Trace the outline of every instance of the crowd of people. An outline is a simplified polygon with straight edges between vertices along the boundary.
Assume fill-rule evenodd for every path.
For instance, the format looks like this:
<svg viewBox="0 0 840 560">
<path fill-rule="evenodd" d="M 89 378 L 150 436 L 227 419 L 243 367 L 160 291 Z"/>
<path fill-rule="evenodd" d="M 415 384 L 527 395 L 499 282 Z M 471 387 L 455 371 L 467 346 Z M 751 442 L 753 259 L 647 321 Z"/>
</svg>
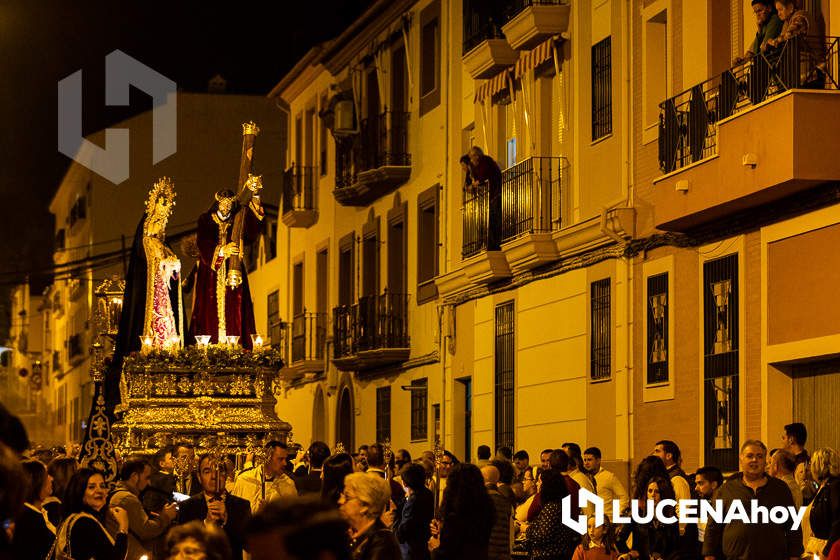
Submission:
<svg viewBox="0 0 840 560">
<path fill-rule="evenodd" d="M 121 461 L 117 481 L 110 485 L 100 471 L 80 465 L 60 448 L 32 450 L 20 421 L 0 407 L 0 504 L 5 531 L 0 532 L 0 558 L 101 560 L 204 559 L 423 560 L 528 558 L 538 560 L 694 559 L 785 560 L 813 553 L 820 558 L 840 558 L 840 454 L 831 447 L 806 452 L 807 431 L 803 424 L 787 425 L 780 447 L 769 451 L 763 442 L 748 439 L 740 448 L 740 470 L 727 476 L 716 466 L 703 466 L 690 475 L 683 470 L 679 445 L 663 439 L 636 466 L 626 488 L 621 476 L 602 466 L 602 450 L 569 442 L 542 451 L 534 463 L 526 450 L 479 446 L 474 463 L 462 462 L 450 451 L 426 452 L 414 459 L 405 448 L 394 452 L 380 444 L 363 445 L 355 453 L 335 452 L 319 440 L 297 453 L 281 442 L 270 442 L 258 458 L 245 462 L 234 457 L 198 453 L 189 443 L 163 448 L 151 456 L 130 456 Z M 631 517 L 630 523 L 612 524 L 614 503 L 625 514 L 632 508 L 642 512 L 668 498 L 737 501 L 757 500 L 764 506 L 808 506 L 801 530 L 788 523 L 665 522 L 654 516 Z M 593 506 L 577 502 L 582 488 L 605 500 L 605 523 L 597 524 Z M 563 501 L 569 496 L 572 515 L 586 515 L 588 530 L 582 536 L 564 522 Z M 680 519 L 674 507 L 663 511 Z"/>
</svg>

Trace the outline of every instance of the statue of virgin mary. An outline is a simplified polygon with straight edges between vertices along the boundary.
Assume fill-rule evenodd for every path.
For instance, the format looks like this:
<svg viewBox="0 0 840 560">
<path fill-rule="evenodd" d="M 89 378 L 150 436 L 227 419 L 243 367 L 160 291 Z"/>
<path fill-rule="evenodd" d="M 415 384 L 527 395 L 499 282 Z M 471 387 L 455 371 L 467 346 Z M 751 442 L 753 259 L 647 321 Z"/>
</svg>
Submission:
<svg viewBox="0 0 840 560">
<path fill-rule="evenodd" d="M 145 204 L 145 213 L 136 230 L 128 264 L 119 333 L 115 342 L 115 351 L 105 376 L 105 394 L 106 406 L 111 412 L 120 401 L 119 388 L 123 360 L 129 354 L 141 349 L 141 338 L 146 338 L 154 348 L 181 344 L 184 331 L 179 259 L 166 243 L 165 234 L 166 225 L 174 207 L 176 194 L 171 179 L 164 177 L 157 181 L 150 191 Z"/>
</svg>

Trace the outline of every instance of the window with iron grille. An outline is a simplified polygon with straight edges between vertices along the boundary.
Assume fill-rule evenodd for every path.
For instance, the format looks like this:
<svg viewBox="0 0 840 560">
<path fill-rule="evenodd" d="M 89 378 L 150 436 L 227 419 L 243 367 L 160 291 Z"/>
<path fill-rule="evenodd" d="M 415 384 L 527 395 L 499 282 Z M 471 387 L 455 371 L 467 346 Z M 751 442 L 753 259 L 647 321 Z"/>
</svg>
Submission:
<svg viewBox="0 0 840 560">
<path fill-rule="evenodd" d="M 514 302 L 508 302 L 496 307 L 495 312 L 495 441 L 496 447 L 505 446 L 513 448 L 514 444 L 514 375 L 515 353 Z"/>
<path fill-rule="evenodd" d="M 386 386 L 377 388 L 376 393 L 376 440 L 379 444 L 391 439 L 391 386 Z"/>
<path fill-rule="evenodd" d="M 590 376 L 592 380 L 608 379 L 611 375 L 611 323 L 610 278 L 592 282 L 590 296 L 591 318 L 590 343 L 590 363 L 591 367 Z"/>
<path fill-rule="evenodd" d="M 647 384 L 666 383 L 669 379 L 668 366 L 668 353 L 669 345 L 668 332 L 669 327 L 668 284 L 668 273 L 663 273 L 647 278 Z"/>
<path fill-rule="evenodd" d="M 592 135 L 593 141 L 608 135 L 612 132 L 612 105 L 611 62 L 611 38 L 609 36 L 592 46 L 591 55 Z"/>
<path fill-rule="evenodd" d="M 705 262 L 703 267 L 704 339 L 704 439 L 706 463 L 717 464 L 723 469 L 738 469 L 739 432 L 739 333 L 738 262 L 736 254 Z"/>
<path fill-rule="evenodd" d="M 427 378 L 412 380 L 411 385 L 411 440 L 415 441 L 428 439 L 428 382 Z"/>
<path fill-rule="evenodd" d="M 279 291 L 276 290 L 268 294 L 267 301 L 267 314 L 268 318 L 267 330 L 271 344 L 275 347 L 279 347 L 281 340 L 282 327 L 280 315 L 279 302 Z"/>
</svg>

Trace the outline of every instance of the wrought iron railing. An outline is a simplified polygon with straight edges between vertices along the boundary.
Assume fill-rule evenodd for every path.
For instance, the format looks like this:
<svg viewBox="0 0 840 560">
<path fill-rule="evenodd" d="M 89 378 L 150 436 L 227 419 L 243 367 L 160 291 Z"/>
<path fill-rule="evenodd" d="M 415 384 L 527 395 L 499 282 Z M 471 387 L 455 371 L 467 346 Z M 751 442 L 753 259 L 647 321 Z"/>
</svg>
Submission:
<svg viewBox="0 0 840 560">
<path fill-rule="evenodd" d="M 501 241 L 504 242 L 528 233 L 548 232 L 558 230 L 563 224 L 562 214 L 565 210 L 563 200 L 567 188 L 566 181 L 568 162 L 565 157 L 534 157 L 527 159 L 503 171 L 502 176 L 502 230 Z"/>
<path fill-rule="evenodd" d="M 344 140 L 342 144 L 337 146 L 336 155 L 336 188 L 348 187 L 355 183 L 358 173 L 386 166 L 411 166 L 411 159 L 408 142 L 408 130 L 409 112 L 387 110 L 379 114 L 362 119 L 357 137 Z"/>
<path fill-rule="evenodd" d="M 501 230 L 501 223 L 490 223 L 490 206 L 491 194 L 489 185 L 484 183 L 470 189 L 465 195 L 464 205 L 462 209 L 462 258 L 468 258 L 488 249 L 490 245 L 490 228 Z"/>
<path fill-rule="evenodd" d="M 496 0 L 465 0 L 463 6 L 463 49 L 461 53 L 465 54 L 487 39 L 504 38 L 501 27 L 506 20 L 507 2 Z"/>
<path fill-rule="evenodd" d="M 315 207 L 314 192 L 314 184 L 316 169 L 314 166 L 303 166 L 294 164 L 284 172 L 283 189 L 283 214 L 299 210 L 313 210 Z"/>
<path fill-rule="evenodd" d="M 362 351 L 389 348 L 409 348 L 408 319 L 408 307 L 409 295 L 390 293 L 386 290 L 382 295 L 362 296 L 356 304 L 349 306 L 341 306 L 334 308 L 333 314 L 334 344 L 334 358 L 340 358 L 350 356 Z"/>
<path fill-rule="evenodd" d="M 660 106 L 659 141 L 659 161 L 662 172 L 668 173 L 711 156 L 717 153 L 717 123 L 721 120 L 788 90 L 800 88 L 813 89 L 840 89 L 840 40 L 836 37 L 819 38 L 809 37 L 796 37 L 784 43 L 777 49 L 760 54 L 751 59 L 662 102 Z"/>
<path fill-rule="evenodd" d="M 327 313 L 309 313 L 305 311 L 294 316 L 291 325 L 291 362 L 293 363 L 305 360 L 323 360 L 327 328 Z"/>
<path fill-rule="evenodd" d="M 563 5 L 568 2 L 565 0 L 508 0 L 508 6 L 505 11 L 505 20 L 508 21 L 516 16 L 526 8 L 535 5 Z"/>
</svg>

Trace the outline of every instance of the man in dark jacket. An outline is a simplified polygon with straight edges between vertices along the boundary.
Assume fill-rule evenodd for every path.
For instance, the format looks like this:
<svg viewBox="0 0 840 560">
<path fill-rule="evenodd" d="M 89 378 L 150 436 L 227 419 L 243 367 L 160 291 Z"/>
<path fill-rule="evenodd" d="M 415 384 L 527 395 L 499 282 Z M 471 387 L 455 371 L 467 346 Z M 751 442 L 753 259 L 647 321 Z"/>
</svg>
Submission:
<svg viewBox="0 0 840 560">
<path fill-rule="evenodd" d="M 174 468 L 174 447 L 168 446 L 162 448 L 155 453 L 152 464 L 153 470 L 149 484 L 140 496 L 144 509 L 149 512 L 160 513 L 164 506 L 173 502 L 173 493 L 176 489 L 177 479 L 173 472 Z"/>
<path fill-rule="evenodd" d="M 430 524 L 434 515 L 434 495 L 425 485 L 425 470 L 421 464 L 409 464 L 401 472 L 401 477 L 404 485 L 407 489 L 406 498 L 400 516 L 395 522 L 395 534 L 399 542 L 405 560 L 427 560 L 430 556 L 427 544 L 430 537 Z"/>
<path fill-rule="evenodd" d="M 470 149 L 469 155 L 473 180 L 473 188 L 478 192 L 483 192 L 487 199 L 488 208 L 487 213 L 488 218 L 487 231 L 487 251 L 499 250 L 502 236 L 502 210 L 501 206 L 502 192 L 502 173 L 496 161 L 489 156 L 485 155 L 480 148 L 475 146 Z"/>
<path fill-rule="evenodd" d="M 785 524 L 767 523 L 746 524 L 736 519 L 726 525 L 722 525 L 709 518 L 704 537 L 703 554 L 706 560 L 722 558 L 729 560 L 783 560 L 799 558 L 803 550 L 801 529 L 794 530 L 790 521 Z M 724 513 L 728 511 L 733 502 L 739 501 L 745 510 L 750 511 L 750 500 L 756 500 L 758 504 L 769 509 L 777 506 L 794 507 L 794 501 L 790 490 L 785 482 L 771 477 L 766 473 L 767 447 L 760 440 L 748 440 L 742 445 L 739 458 L 742 471 L 729 480 L 716 492 L 715 499 L 722 500 Z"/>
<path fill-rule="evenodd" d="M 185 523 L 196 520 L 206 523 L 214 523 L 222 528 L 228 537 L 234 560 L 242 560 L 243 553 L 245 528 L 251 516 L 251 508 L 249 502 L 226 492 L 225 487 L 226 467 L 224 463 L 215 461 L 212 456 L 205 454 L 199 458 L 198 469 L 202 492 L 181 503 L 178 518 L 179 523 Z"/>
<path fill-rule="evenodd" d="M 783 24 L 776 12 L 772 0 L 751 0 L 751 6 L 755 16 L 757 25 L 757 31 L 753 42 L 750 47 L 743 56 L 736 57 L 733 61 L 733 65 L 740 64 L 756 56 L 765 49 L 768 41 L 774 39 L 780 35 Z"/>
<path fill-rule="evenodd" d="M 330 450 L 326 443 L 319 441 L 313 441 L 309 448 L 308 453 L 310 463 L 308 471 L 300 476 L 296 476 L 295 482 L 299 495 L 314 494 L 320 494 L 322 483 L 321 478 L 323 463 L 330 455 Z"/>
</svg>

